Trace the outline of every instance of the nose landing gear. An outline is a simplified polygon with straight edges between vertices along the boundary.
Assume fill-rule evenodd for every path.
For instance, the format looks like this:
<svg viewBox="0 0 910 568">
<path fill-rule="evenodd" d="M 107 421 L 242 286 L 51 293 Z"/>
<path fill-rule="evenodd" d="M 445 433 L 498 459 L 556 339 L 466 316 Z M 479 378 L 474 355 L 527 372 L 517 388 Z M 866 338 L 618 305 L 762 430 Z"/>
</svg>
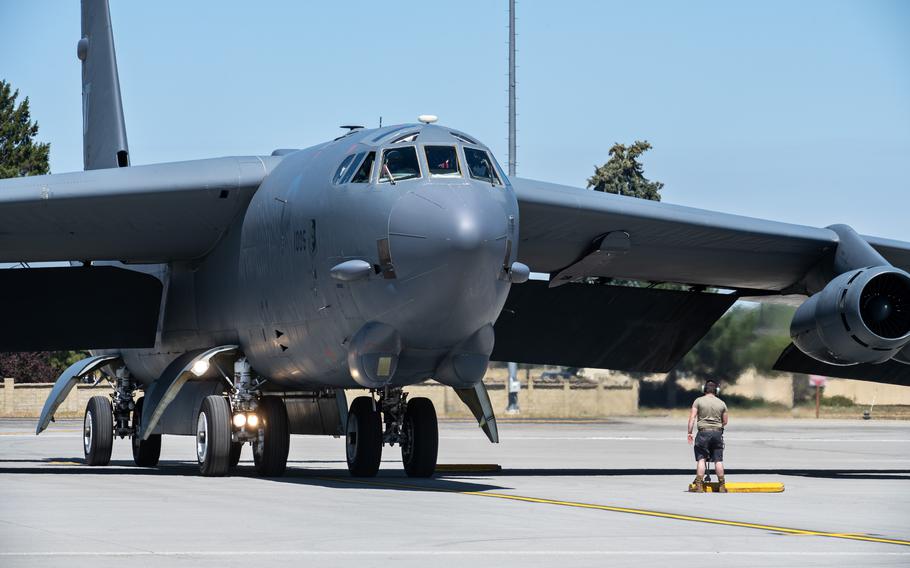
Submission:
<svg viewBox="0 0 910 568">
<path fill-rule="evenodd" d="M 435 410 L 431 400 L 424 398 L 417 398 L 407 401 L 407 395 L 399 388 L 388 388 L 378 391 L 378 400 L 367 396 L 359 397 L 352 402 L 348 415 L 346 442 L 347 463 L 351 475 L 358 477 L 373 477 L 378 472 L 383 444 L 392 446 L 397 443 L 401 448 L 402 460 L 406 474 L 411 477 L 431 477 L 435 471 L 438 447 L 438 425 Z"/>
</svg>

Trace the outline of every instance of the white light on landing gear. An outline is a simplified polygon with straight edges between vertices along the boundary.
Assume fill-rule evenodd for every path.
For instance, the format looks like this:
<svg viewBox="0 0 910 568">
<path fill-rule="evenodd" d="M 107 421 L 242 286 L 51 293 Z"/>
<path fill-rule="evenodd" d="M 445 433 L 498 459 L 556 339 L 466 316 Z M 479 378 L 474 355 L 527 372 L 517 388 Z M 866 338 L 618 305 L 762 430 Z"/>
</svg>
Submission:
<svg viewBox="0 0 910 568">
<path fill-rule="evenodd" d="M 195 376 L 199 377 L 205 374 L 209 369 L 210 365 L 208 360 L 199 360 L 194 363 L 191 368 L 191 371 Z"/>
<path fill-rule="evenodd" d="M 252 428 L 256 428 L 258 425 L 258 416 L 255 414 L 250 413 L 252 414 L 247 415 L 247 425 Z"/>
<path fill-rule="evenodd" d="M 238 428 L 242 428 L 246 424 L 247 420 L 246 415 L 237 413 L 239 414 L 234 414 L 233 421 L 234 426 Z"/>
</svg>

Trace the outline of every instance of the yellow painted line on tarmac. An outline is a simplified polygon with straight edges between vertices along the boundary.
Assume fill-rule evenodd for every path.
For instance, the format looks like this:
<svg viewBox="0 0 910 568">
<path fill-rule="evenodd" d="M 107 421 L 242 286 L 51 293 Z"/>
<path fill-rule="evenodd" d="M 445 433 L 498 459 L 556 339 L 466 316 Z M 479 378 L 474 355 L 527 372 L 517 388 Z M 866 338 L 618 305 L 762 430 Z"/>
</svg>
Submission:
<svg viewBox="0 0 910 568">
<path fill-rule="evenodd" d="M 370 485 L 379 487 L 409 489 L 434 492 L 449 493 L 514 501 L 623 513 L 651 517 L 752 529 L 802 536 L 812 536 L 907 546 L 910 546 L 910 540 L 879 537 L 861 533 L 840 533 L 802 529 L 762 524 L 670 513 L 641 509 L 567 501 L 479 491 L 463 491 L 400 483 L 394 483 L 335 477 L 319 479 L 344 483 Z"/>
<path fill-rule="evenodd" d="M 784 484 L 780 482 L 727 482 L 726 486 L 729 493 L 779 493 L 785 490 Z M 719 493 L 719 482 L 705 482 L 705 493 Z M 689 490 L 694 491 L 694 484 L 689 484 Z"/>
</svg>

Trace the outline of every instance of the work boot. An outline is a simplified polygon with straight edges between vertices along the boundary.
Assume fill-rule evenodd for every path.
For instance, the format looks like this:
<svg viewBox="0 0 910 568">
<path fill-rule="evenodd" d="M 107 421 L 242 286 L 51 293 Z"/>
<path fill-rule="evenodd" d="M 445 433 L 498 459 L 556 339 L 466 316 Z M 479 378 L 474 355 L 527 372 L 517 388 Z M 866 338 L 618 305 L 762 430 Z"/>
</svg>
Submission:
<svg viewBox="0 0 910 568">
<path fill-rule="evenodd" d="M 728 491 L 725 484 L 725 477 L 723 476 L 718 476 L 718 492 L 721 493 L 728 493 Z"/>
<path fill-rule="evenodd" d="M 697 493 L 705 493 L 704 476 L 698 475 L 694 482 L 694 488 L 690 491 Z"/>
</svg>

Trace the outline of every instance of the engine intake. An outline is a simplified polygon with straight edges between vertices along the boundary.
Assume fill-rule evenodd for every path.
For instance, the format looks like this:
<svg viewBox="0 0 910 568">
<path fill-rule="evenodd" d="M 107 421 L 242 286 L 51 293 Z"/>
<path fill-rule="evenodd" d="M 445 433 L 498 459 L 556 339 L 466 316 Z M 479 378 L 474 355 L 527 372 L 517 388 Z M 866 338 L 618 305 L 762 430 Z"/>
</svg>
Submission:
<svg viewBox="0 0 910 568">
<path fill-rule="evenodd" d="M 889 266 L 879 266 L 848 271 L 836 277 L 821 291 L 802 304 L 794 316 L 790 331 L 794 344 L 806 354 L 818 360 L 835 365 L 850 365 L 864 363 L 881 363 L 889 360 L 910 343 L 910 275 L 903 271 Z"/>
</svg>

